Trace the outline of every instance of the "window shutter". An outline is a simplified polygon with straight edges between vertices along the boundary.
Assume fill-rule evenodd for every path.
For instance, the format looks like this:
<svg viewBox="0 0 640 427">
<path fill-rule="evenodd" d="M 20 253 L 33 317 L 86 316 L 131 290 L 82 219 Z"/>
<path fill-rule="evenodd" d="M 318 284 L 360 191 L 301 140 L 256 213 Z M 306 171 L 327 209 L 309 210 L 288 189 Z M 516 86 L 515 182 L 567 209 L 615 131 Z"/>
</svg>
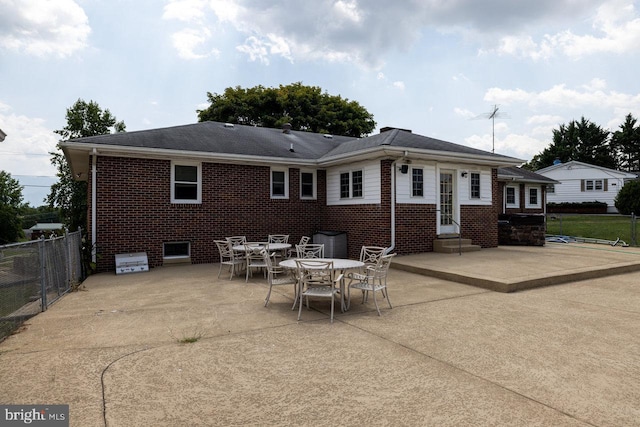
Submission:
<svg viewBox="0 0 640 427">
<path fill-rule="evenodd" d="M 603 189 L 604 191 L 608 191 L 608 179 L 605 178 L 603 184 Z"/>
<path fill-rule="evenodd" d="M 581 190 L 579 191 L 584 192 L 585 190 L 585 180 L 583 180 L 585 179 L 581 180 Z"/>
</svg>

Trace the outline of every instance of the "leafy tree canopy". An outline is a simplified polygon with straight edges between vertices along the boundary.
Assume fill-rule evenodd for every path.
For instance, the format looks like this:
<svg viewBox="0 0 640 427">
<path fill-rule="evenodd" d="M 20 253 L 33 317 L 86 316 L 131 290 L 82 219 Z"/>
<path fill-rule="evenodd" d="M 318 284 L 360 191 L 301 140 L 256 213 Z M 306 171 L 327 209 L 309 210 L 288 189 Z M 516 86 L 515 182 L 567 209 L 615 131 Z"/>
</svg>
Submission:
<svg viewBox="0 0 640 427">
<path fill-rule="evenodd" d="M 0 171 L 0 244 L 5 244 L 17 242 L 23 235 L 22 230 L 21 211 L 23 207 L 23 202 L 22 188 L 17 180 L 11 177 L 9 173 L 4 171 Z"/>
<path fill-rule="evenodd" d="M 640 214 L 640 181 L 629 181 L 624 185 L 615 198 L 615 205 L 619 212 L 624 215 L 630 215 L 631 213 Z"/>
<path fill-rule="evenodd" d="M 568 124 L 563 124 L 553 131 L 553 142 L 540 153 L 534 156 L 532 160 L 522 167 L 534 171 L 552 165 L 556 159 L 564 163 L 573 160 L 614 169 L 624 169 L 628 171 L 636 171 L 640 169 L 640 127 L 637 123 L 637 119 L 628 113 L 624 123 L 619 126 L 619 130 L 612 132 L 603 129 L 583 117 L 580 121 L 572 121 Z"/>
<path fill-rule="evenodd" d="M 57 169 L 58 182 L 51 187 L 51 191 L 47 198 L 48 206 L 59 208 L 62 219 L 69 229 L 75 230 L 81 227 L 86 229 L 87 221 L 87 181 L 76 181 L 72 175 L 71 170 L 59 146 L 58 152 L 52 153 L 51 162 Z M 79 138 L 125 131 L 125 125 L 123 121 L 118 122 L 108 109 L 103 110 L 96 102 L 92 101 L 88 103 L 80 99 L 70 108 L 66 110 L 67 125 L 62 129 L 54 132 L 62 136 L 62 141 Z"/>
<path fill-rule="evenodd" d="M 358 137 L 366 136 L 375 129 L 376 123 L 373 119 L 373 115 L 355 101 L 350 101 L 339 96 L 330 95 L 316 86 L 306 86 L 299 82 L 285 86 L 281 85 L 277 88 L 266 88 L 261 85 L 245 89 L 239 86 L 226 88 L 223 94 L 207 93 L 208 100 L 211 104 L 207 109 L 197 111 L 199 121 L 215 121 L 273 128 L 279 128 L 286 123 L 290 123 L 293 130 L 299 130 L 320 133 Z"/>
<path fill-rule="evenodd" d="M 564 163 L 573 160 L 614 169 L 618 166 L 615 150 L 610 145 L 609 140 L 610 132 L 582 117 L 580 121 L 571 121 L 568 125 L 562 124 L 558 129 L 553 129 L 553 142 L 539 154 L 535 155 L 531 161 L 523 167 L 532 170 L 537 170 L 550 166 L 557 160 Z"/>
<path fill-rule="evenodd" d="M 625 122 L 619 126 L 619 130 L 613 133 L 611 143 L 612 147 L 619 153 L 619 166 L 628 171 L 640 170 L 640 128 L 637 124 L 637 119 L 630 114 L 625 117 Z"/>
</svg>

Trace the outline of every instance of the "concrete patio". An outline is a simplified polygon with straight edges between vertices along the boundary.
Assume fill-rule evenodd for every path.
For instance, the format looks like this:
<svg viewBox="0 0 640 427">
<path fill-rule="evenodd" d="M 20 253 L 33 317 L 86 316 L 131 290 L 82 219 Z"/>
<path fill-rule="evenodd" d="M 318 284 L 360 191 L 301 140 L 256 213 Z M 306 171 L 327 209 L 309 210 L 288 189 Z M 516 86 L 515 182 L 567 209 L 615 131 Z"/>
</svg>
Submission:
<svg viewBox="0 0 640 427">
<path fill-rule="evenodd" d="M 0 344 L 0 403 L 28 404 L 69 404 L 71 426 L 316 425 L 551 426 L 640 426 L 640 271 L 640 249 L 602 246 L 549 244 L 542 248 L 504 247 L 460 255 L 427 254 L 399 258 L 388 276 L 393 310 L 382 301 L 382 317 L 378 317 L 372 302 L 363 305 L 356 301 L 349 312 L 337 314 L 333 325 L 328 320 L 328 303 L 316 302 L 310 311 L 303 309 L 301 322 L 291 310 L 292 289 L 277 288 L 267 309 L 262 305 L 268 286 L 258 274 L 250 282 L 224 275 L 217 280 L 218 264 L 167 267 L 130 275 L 98 274 L 85 281 L 86 290 L 69 294 L 45 312 L 29 320 L 21 331 Z M 551 276 L 566 284 L 507 293 L 490 291 L 486 283 L 551 285 Z"/>
</svg>

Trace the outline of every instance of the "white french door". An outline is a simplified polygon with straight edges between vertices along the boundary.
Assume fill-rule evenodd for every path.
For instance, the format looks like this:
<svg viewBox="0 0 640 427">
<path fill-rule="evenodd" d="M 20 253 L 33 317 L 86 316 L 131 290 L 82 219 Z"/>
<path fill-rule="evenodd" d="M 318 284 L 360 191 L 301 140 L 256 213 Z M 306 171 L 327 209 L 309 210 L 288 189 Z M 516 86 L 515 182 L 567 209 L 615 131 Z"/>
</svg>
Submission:
<svg viewBox="0 0 640 427">
<path fill-rule="evenodd" d="M 440 170 L 439 191 L 439 207 L 438 212 L 439 230 L 439 234 L 450 234 L 457 233 L 458 231 L 456 223 L 459 223 L 457 216 L 455 186 L 455 171 L 451 170 Z"/>
</svg>

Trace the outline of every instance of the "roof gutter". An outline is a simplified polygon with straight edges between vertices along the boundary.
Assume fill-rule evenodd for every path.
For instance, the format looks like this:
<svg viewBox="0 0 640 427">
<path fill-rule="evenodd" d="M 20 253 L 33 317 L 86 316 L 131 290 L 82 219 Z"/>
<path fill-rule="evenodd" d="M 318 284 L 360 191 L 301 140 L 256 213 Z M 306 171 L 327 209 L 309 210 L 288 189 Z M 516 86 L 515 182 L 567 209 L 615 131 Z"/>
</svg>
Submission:
<svg viewBox="0 0 640 427">
<path fill-rule="evenodd" d="M 510 157 L 498 157 L 465 153 L 446 152 L 435 150 L 429 150 L 410 148 L 412 159 L 418 159 L 444 161 L 466 163 L 478 165 L 478 164 L 497 167 L 502 166 L 510 166 L 519 165 L 525 162 L 524 160 Z M 320 158 L 317 163 L 321 166 L 330 166 L 348 161 L 354 161 L 360 159 L 369 159 L 374 155 L 384 155 L 396 158 L 401 157 L 410 149 L 406 147 L 375 146 L 366 150 L 359 151 L 357 157 L 350 153 L 346 153 L 333 156 Z"/>
</svg>

